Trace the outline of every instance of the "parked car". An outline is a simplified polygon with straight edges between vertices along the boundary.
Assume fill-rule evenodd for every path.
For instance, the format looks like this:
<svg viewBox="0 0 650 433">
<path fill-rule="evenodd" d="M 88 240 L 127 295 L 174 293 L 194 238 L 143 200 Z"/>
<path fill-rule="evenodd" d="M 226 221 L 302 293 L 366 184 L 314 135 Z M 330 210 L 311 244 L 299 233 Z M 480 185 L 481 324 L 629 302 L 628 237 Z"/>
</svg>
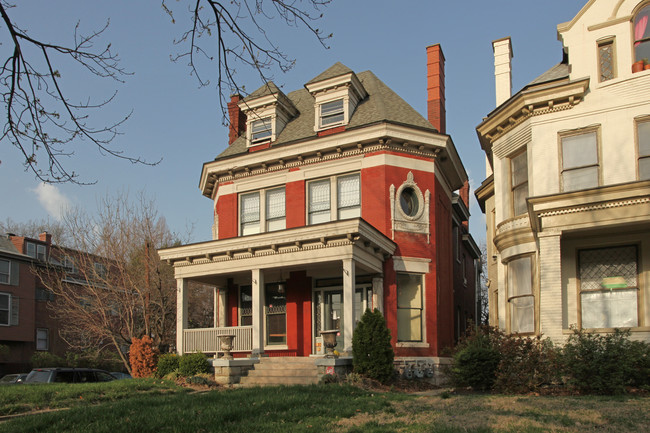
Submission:
<svg viewBox="0 0 650 433">
<path fill-rule="evenodd" d="M 25 383 L 79 383 L 106 382 L 116 380 L 116 378 L 108 372 L 100 369 L 84 368 L 38 368 L 32 370 L 25 379 Z"/>
<path fill-rule="evenodd" d="M 23 383 L 26 378 L 28 374 L 26 373 L 22 373 L 18 374 L 8 374 L 0 378 L 0 385 L 10 384 L 14 384 Z"/>
<path fill-rule="evenodd" d="M 110 372 L 110 374 L 119 380 L 124 379 L 132 379 L 132 376 L 127 373 L 119 372 Z"/>
</svg>

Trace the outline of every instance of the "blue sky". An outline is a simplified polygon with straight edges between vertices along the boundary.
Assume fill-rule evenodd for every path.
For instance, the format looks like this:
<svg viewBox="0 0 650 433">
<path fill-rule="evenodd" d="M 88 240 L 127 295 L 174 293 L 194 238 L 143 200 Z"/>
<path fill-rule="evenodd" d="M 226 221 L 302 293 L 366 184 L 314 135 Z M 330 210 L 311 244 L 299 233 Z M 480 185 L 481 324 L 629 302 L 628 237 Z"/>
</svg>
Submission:
<svg viewBox="0 0 650 433">
<path fill-rule="evenodd" d="M 227 128 L 223 126 L 216 86 L 200 88 L 183 63 L 172 63 L 169 56 L 176 52 L 173 42 L 186 27 L 186 17 L 178 15 L 174 25 L 156 1 L 111 0 L 22 0 L 10 13 L 13 20 L 35 37 L 69 44 L 75 23 L 81 19 L 82 30 L 96 28 L 110 18 L 110 26 L 102 40 L 119 53 L 122 66 L 132 73 L 123 84 L 85 80 L 62 69 L 69 94 L 82 100 L 90 93 L 108 97 L 115 88 L 119 93 L 111 105 L 94 115 L 97 122 L 110 122 L 134 111 L 113 146 L 132 156 L 140 156 L 151 161 L 163 160 L 158 166 L 150 167 L 102 156 L 85 142 L 76 146 L 75 156 L 64 162 L 79 175 L 82 181 L 98 181 L 92 186 L 64 185 L 44 186 L 23 168 L 19 152 L 6 141 L 0 143 L 0 220 L 58 219 L 60 204 L 78 206 L 89 212 L 96 211 L 99 196 L 125 190 L 134 194 L 142 189 L 154 199 L 172 230 L 183 233 L 192 228 L 192 241 L 211 240 L 212 202 L 201 194 L 198 185 L 202 164 L 212 159 L 227 147 Z M 277 25 L 273 30 L 279 44 L 297 63 L 289 73 L 275 72 L 274 83 L 284 86 L 285 93 L 296 89 L 339 60 L 358 73 L 369 69 L 419 112 L 426 116 L 426 46 L 440 42 L 446 59 L 447 131 L 452 137 L 470 177 L 473 190 L 485 177 L 485 160 L 474 129 L 495 106 L 492 41 L 510 35 L 513 45 L 513 93 L 561 60 L 561 44 L 557 39 L 556 25 L 571 20 L 588 0 L 467 0 L 463 1 L 421 0 L 334 0 L 316 26 L 333 35 L 327 51 L 307 32 Z M 484 219 L 472 196 L 470 229 L 478 242 L 485 239 Z M 239 70 L 240 81 L 250 92 L 261 85 L 250 72 Z M 2 42 L 7 40 L 6 30 L 1 26 Z M 181 6 L 188 0 L 167 0 Z M 5 56 L 8 45 L 3 43 L 0 52 Z M 210 70 L 203 69 L 203 76 L 209 78 Z"/>
</svg>

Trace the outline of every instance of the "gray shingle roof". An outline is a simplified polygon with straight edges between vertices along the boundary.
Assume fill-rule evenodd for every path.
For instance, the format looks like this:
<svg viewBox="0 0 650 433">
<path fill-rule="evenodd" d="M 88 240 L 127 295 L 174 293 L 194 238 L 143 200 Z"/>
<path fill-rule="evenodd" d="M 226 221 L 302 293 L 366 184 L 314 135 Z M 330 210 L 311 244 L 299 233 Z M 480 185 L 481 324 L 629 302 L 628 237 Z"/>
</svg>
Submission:
<svg viewBox="0 0 650 433">
<path fill-rule="evenodd" d="M 368 94 L 364 100 L 360 101 L 354 112 L 346 129 L 358 128 L 382 122 L 386 122 L 405 125 L 436 132 L 438 131 L 420 114 L 370 71 L 365 71 L 357 75 Z M 315 118 L 314 105 L 314 97 L 305 89 L 300 89 L 287 95 L 299 112 L 298 116 L 289 121 L 272 146 L 280 146 L 294 142 L 317 137 L 314 127 Z M 220 159 L 247 153 L 246 136 L 240 136 L 236 141 L 214 159 Z M 325 74 L 334 73 L 348 68 L 338 63 L 313 80 L 320 81 Z"/>
<path fill-rule="evenodd" d="M 0 235 L 0 252 L 15 254 L 19 254 L 18 250 L 16 248 L 11 241 L 11 240 L 6 237 L 7 236 L 2 235 L 1 237 Z"/>
<path fill-rule="evenodd" d="M 268 83 L 262 86 L 252 93 L 245 98 L 244 97 L 244 101 L 249 101 L 260 97 L 278 93 L 282 93 L 280 89 L 270 80 Z"/>
<path fill-rule="evenodd" d="M 527 87 L 533 86 L 541 84 L 552 81 L 561 80 L 559 79 L 569 78 L 570 72 L 569 65 L 563 63 L 559 63 L 538 77 L 526 86 Z"/>
<path fill-rule="evenodd" d="M 344 65 L 340 62 L 338 62 L 320 74 L 316 77 L 306 83 L 306 85 L 326 80 L 332 78 L 351 73 L 353 72 L 351 69 Z"/>
</svg>

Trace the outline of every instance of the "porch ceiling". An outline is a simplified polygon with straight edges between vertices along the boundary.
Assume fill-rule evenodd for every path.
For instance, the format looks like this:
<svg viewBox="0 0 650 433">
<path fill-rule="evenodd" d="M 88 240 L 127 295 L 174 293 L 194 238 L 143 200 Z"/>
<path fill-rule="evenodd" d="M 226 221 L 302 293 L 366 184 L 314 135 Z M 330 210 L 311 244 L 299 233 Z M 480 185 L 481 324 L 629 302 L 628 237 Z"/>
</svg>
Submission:
<svg viewBox="0 0 650 433">
<path fill-rule="evenodd" d="M 339 261 L 346 258 L 351 258 L 364 268 L 376 272 L 381 272 L 384 259 L 394 253 L 396 247 L 395 243 L 362 219 L 352 219 L 242 237 L 212 241 L 159 250 L 160 257 L 174 266 L 176 278 L 224 275 L 255 269 L 285 268 L 287 267 Z"/>
</svg>

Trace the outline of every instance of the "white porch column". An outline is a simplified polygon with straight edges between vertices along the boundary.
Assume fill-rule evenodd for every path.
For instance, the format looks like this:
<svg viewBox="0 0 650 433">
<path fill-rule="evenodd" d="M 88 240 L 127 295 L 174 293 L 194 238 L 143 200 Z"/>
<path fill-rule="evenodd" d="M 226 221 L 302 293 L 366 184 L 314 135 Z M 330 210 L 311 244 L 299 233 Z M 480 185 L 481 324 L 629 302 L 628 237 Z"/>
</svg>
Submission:
<svg viewBox="0 0 650 433">
<path fill-rule="evenodd" d="M 546 337 L 550 337 L 555 344 L 564 342 L 564 338 L 562 332 L 563 323 L 562 316 L 562 310 L 563 306 L 562 297 L 561 254 L 561 232 L 542 232 L 538 234 L 539 240 L 539 295 L 540 332 Z"/>
<path fill-rule="evenodd" d="M 252 328 L 252 355 L 255 356 L 264 352 L 264 275 L 262 269 L 252 269 Z"/>
<path fill-rule="evenodd" d="M 378 309 L 384 315 L 384 297 L 383 278 L 379 277 L 372 278 L 372 292 L 373 290 L 372 301 L 373 309 Z"/>
<path fill-rule="evenodd" d="M 181 278 L 176 280 L 177 282 L 177 305 L 176 328 L 176 350 L 179 355 L 183 355 L 184 345 L 184 331 L 188 326 L 188 304 L 187 281 Z"/>
<path fill-rule="evenodd" d="M 214 306 L 213 310 L 214 314 L 214 327 L 226 327 L 227 307 L 227 290 L 222 287 L 214 287 Z"/>
<path fill-rule="evenodd" d="M 344 346 L 343 351 L 350 353 L 352 352 L 352 340 L 354 328 L 354 308 L 355 276 L 355 263 L 353 259 L 345 259 L 343 262 L 343 301 L 344 309 L 343 313 L 344 323 Z"/>
</svg>

